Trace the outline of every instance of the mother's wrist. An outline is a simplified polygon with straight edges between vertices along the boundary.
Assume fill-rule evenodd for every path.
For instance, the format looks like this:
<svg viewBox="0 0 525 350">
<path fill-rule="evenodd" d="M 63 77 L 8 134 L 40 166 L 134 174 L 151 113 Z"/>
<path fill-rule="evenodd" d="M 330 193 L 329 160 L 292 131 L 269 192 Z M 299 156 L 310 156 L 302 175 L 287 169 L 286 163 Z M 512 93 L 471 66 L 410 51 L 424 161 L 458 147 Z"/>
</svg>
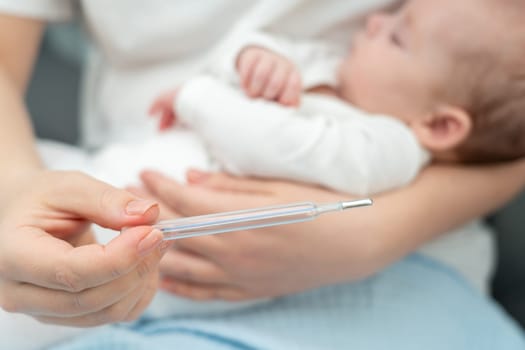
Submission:
<svg viewBox="0 0 525 350">
<path fill-rule="evenodd" d="M 12 200 L 38 176 L 45 170 L 40 164 L 30 164 L 32 165 L 14 167 L 0 171 L 0 193 L 2 193 L 2 198 L 0 202 L 0 212 Z"/>
</svg>

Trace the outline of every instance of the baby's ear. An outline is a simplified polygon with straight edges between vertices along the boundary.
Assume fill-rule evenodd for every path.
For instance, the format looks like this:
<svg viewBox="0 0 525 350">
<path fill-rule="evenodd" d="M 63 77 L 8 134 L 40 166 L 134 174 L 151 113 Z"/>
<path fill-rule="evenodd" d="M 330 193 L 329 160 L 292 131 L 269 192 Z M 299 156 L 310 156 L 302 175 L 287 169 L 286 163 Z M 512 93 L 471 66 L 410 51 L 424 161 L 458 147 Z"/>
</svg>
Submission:
<svg viewBox="0 0 525 350">
<path fill-rule="evenodd" d="M 464 110 L 460 108 L 452 106 L 440 106 L 437 110 L 423 118 L 411 123 L 411 126 L 422 145 L 431 151 L 436 152 L 448 151 L 453 149 L 460 145 L 469 135 L 472 129 L 472 123 L 470 115 Z"/>
</svg>

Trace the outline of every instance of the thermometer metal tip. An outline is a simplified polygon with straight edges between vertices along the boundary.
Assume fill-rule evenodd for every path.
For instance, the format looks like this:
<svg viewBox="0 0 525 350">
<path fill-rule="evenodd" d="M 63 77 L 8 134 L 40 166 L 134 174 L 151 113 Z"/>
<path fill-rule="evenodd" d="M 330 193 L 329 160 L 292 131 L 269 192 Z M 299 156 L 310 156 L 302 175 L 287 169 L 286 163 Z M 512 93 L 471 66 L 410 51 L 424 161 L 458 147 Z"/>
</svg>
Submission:
<svg viewBox="0 0 525 350">
<path fill-rule="evenodd" d="M 360 207 L 369 206 L 373 204 L 373 200 L 371 199 L 362 199 L 364 200 L 347 201 L 341 202 L 341 209 L 343 210 Z"/>
</svg>

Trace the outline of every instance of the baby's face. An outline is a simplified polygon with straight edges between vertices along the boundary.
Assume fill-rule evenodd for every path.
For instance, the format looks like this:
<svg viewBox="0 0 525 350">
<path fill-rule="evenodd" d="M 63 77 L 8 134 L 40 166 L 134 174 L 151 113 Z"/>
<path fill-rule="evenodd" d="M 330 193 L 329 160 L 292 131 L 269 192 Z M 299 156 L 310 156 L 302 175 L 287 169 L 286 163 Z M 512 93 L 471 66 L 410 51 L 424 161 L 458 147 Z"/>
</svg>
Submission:
<svg viewBox="0 0 525 350">
<path fill-rule="evenodd" d="M 342 97 L 360 108 L 373 113 L 386 114 L 397 117 L 407 122 L 422 116 L 435 106 L 440 89 L 446 88 L 444 78 L 452 72 L 453 58 L 451 47 L 466 45 L 485 35 L 486 0 L 410 0 L 394 14 L 379 14 L 371 16 L 368 20 L 366 26 L 356 37 L 348 56 L 341 65 L 339 73 L 340 88 Z M 483 30 L 483 34 L 478 33 L 477 30 Z"/>
</svg>

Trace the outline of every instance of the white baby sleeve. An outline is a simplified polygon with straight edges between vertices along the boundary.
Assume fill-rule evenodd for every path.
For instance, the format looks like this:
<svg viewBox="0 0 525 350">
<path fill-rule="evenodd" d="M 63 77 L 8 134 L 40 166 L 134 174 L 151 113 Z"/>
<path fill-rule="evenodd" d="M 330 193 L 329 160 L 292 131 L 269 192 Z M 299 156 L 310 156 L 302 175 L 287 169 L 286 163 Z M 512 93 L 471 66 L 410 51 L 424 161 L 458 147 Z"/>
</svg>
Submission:
<svg viewBox="0 0 525 350">
<path fill-rule="evenodd" d="M 192 80 L 181 88 L 176 105 L 176 112 L 179 119 L 202 136 L 210 151 L 227 171 L 238 174 L 290 179 L 315 183 L 340 191 L 361 195 L 379 192 L 404 185 L 413 179 L 427 159 L 408 128 L 393 118 L 362 116 L 356 109 L 344 107 L 349 115 L 344 117 L 319 112 L 309 115 L 300 110 L 289 108 L 263 100 L 254 100 L 246 98 L 243 93 L 211 77 L 203 76 Z M 330 102 L 320 109 L 329 109 L 331 103 L 336 103 L 340 110 L 342 104 L 334 100 L 322 97 Z M 304 103 L 309 103 L 305 96 Z"/>
<path fill-rule="evenodd" d="M 287 58 L 296 64 L 301 74 L 304 89 L 308 89 L 320 85 L 335 86 L 337 82 L 336 71 L 344 52 L 342 49 L 321 41 L 300 39 L 296 40 L 272 35 L 268 33 L 258 31 L 256 32 L 242 33 L 234 34 L 217 52 L 215 62 L 211 67 L 211 73 L 222 80 L 238 85 L 239 79 L 236 66 L 239 54 L 247 47 L 254 46 L 265 48 Z"/>
</svg>

